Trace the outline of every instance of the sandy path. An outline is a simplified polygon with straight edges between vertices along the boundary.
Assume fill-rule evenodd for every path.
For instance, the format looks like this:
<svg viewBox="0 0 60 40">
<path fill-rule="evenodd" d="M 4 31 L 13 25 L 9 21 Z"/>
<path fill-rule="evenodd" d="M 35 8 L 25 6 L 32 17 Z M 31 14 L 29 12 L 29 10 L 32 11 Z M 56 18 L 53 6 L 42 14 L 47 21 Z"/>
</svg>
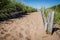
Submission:
<svg viewBox="0 0 60 40">
<path fill-rule="evenodd" d="M 45 33 L 43 24 L 42 17 L 40 12 L 33 12 L 35 13 L 30 13 L 32 14 L 28 15 L 25 17 L 18 19 L 10 19 L 13 21 L 9 21 L 4 24 L 4 22 L 0 27 L 0 40 L 59 40 L 59 38 L 56 34 L 55 32 L 53 35 L 48 35 Z"/>
</svg>

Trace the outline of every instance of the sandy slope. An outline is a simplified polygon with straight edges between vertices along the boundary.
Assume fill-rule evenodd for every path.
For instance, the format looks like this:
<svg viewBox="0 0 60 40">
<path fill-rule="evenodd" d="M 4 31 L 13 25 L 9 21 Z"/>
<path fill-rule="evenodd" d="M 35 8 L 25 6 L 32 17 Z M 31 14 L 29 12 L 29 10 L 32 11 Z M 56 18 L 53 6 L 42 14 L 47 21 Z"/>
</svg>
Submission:
<svg viewBox="0 0 60 40">
<path fill-rule="evenodd" d="M 36 12 L 32 13 L 28 15 L 26 15 L 26 17 L 15 19 L 11 19 L 11 20 L 4 23 L 0 25 L 0 40 L 59 40 L 59 36 L 55 33 L 52 35 L 47 35 L 44 30 L 43 22 L 42 17 L 40 12 Z"/>
</svg>

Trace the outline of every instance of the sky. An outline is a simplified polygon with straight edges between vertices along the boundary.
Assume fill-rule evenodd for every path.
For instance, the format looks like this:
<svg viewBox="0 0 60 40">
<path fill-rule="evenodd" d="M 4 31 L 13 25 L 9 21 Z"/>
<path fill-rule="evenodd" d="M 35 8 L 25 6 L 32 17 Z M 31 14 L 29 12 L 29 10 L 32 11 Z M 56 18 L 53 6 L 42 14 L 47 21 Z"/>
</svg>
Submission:
<svg viewBox="0 0 60 40">
<path fill-rule="evenodd" d="M 17 2 L 22 2 L 26 5 L 31 6 L 35 8 L 40 9 L 42 7 L 48 8 L 58 4 L 60 4 L 60 0 L 17 0 Z"/>
</svg>

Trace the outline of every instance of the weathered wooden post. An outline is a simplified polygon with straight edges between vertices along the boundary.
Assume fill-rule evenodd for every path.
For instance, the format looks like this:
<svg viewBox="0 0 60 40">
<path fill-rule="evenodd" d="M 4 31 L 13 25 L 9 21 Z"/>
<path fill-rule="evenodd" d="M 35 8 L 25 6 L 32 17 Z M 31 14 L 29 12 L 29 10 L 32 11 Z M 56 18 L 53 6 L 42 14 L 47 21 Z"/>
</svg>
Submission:
<svg viewBox="0 0 60 40">
<path fill-rule="evenodd" d="M 54 15 L 54 11 L 49 12 L 48 16 L 48 20 L 46 20 L 46 17 L 44 13 L 44 8 L 42 8 L 41 11 L 42 16 L 43 20 L 44 26 L 46 33 L 51 34 L 52 34 L 53 24 Z"/>
<path fill-rule="evenodd" d="M 50 11 L 52 12 L 49 12 L 48 19 L 47 31 L 48 34 L 52 34 L 53 24 L 54 15 L 54 11 Z"/>
<path fill-rule="evenodd" d="M 44 25 L 45 31 L 47 31 L 47 22 L 44 12 L 44 8 L 42 8 L 41 11 L 42 16 Z"/>
</svg>

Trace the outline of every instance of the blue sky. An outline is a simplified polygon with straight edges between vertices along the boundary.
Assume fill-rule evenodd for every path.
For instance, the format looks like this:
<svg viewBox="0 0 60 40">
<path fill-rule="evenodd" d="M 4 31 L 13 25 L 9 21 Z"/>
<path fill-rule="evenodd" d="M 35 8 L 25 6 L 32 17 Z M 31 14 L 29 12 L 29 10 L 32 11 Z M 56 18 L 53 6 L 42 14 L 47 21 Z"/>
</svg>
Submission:
<svg viewBox="0 0 60 40">
<path fill-rule="evenodd" d="M 17 2 L 22 2 L 26 5 L 31 6 L 35 8 L 39 9 L 44 6 L 47 8 L 51 7 L 55 5 L 60 4 L 60 0 L 17 0 Z"/>
</svg>

